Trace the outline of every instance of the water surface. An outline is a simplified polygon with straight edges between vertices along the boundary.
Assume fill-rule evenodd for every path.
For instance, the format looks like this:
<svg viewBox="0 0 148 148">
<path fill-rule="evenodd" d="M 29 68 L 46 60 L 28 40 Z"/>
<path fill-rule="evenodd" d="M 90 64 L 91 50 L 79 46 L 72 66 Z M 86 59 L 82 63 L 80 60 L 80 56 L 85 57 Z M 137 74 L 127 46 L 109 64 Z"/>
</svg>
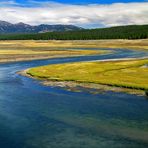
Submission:
<svg viewBox="0 0 148 148">
<path fill-rule="evenodd" d="M 148 53 L 141 51 L 137 51 L 122 49 L 118 49 L 113 53 L 106 55 L 93 56 L 69 58 L 61 58 L 46 60 L 39 60 L 27 62 L 21 62 L 5 64 L 0 64 L 0 147 L 5 148 L 109 148 L 144 148 L 148 147 L 148 101 L 145 96 L 129 95 L 129 94 L 113 92 L 101 92 L 97 94 L 90 93 L 87 89 L 84 89 L 79 92 L 74 92 L 55 87 L 49 87 L 40 85 L 36 80 L 17 75 L 16 72 L 30 67 L 48 64 L 63 63 L 67 62 L 84 61 L 106 59 L 148 56 Z"/>
</svg>

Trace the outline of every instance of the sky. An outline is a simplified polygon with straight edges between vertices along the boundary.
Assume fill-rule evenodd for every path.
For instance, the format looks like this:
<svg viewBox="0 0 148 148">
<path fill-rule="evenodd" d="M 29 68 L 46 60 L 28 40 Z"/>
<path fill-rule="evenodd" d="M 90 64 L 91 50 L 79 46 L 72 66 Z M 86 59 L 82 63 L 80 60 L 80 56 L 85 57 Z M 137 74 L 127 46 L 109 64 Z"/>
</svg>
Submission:
<svg viewBox="0 0 148 148">
<path fill-rule="evenodd" d="M 53 1 L 47 0 L 0 0 L 0 20 L 5 21 L 12 23 L 16 23 L 23 22 L 31 25 L 48 24 L 61 24 L 70 25 L 68 24 L 80 26 L 86 28 L 93 28 L 106 27 L 123 25 L 142 24 L 148 24 L 148 0 L 69 0 L 51 0 Z"/>
<path fill-rule="evenodd" d="M 136 2 L 144 2 L 144 0 L 121 0 L 123 1 L 115 0 L 54 0 L 52 1 L 61 3 L 74 4 L 107 4 L 116 3 L 123 2 L 121 3 Z M 30 1 L 31 0 L 16 0 L 16 2 L 21 3 L 26 3 Z M 36 0 L 34 1 L 41 2 L 49 2 L 52 0 Z"/>
</svg>

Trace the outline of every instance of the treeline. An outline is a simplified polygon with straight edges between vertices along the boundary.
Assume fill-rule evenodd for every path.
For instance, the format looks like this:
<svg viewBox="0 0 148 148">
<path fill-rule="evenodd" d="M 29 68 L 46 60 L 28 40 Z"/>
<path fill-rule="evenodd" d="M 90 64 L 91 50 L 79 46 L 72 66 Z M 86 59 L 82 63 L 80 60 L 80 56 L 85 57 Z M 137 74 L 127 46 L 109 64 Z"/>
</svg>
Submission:
<svg viewBox="0 0 148 148">
<path fill-rule="evenodd" d="M 94 29 L 88 29 L 77 31 L 58 32 L 39 33 L 37 34 L 6 34 L 8 35 L 1 34 L 0 36 L 0 40 L 88 40 L 107 39 L 144 39 L 148 38 L 148 25 L 130 25 L 128 26 L 122 26 L 106 28 Z"/>
</svg>

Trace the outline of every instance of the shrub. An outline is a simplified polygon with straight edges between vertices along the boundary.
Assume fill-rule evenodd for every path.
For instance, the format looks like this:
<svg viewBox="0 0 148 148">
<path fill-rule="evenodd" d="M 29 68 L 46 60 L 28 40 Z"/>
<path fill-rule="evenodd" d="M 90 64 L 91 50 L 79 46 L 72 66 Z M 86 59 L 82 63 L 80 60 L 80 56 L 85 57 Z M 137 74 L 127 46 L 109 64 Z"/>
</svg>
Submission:
<svg viewBox="0 0 148 148">
<path fill-rule="evenodd" d="M 148 90 L 145 91 L 146 96 L 148 96 Z"/>
</svg>

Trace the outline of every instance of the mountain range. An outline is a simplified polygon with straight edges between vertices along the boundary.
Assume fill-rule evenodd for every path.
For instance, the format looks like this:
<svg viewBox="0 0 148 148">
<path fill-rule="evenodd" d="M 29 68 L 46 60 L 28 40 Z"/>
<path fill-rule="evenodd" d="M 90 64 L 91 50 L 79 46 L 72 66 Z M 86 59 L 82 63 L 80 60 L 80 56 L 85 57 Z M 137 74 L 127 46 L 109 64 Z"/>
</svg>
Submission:
<svg viewBox="0 0 148 148">
<path fill-rule="evenodd" d="M 49 25 L 43 24 L 36 26 L 34 26 L 20 22 L 21 23 L 14 24 L 4 21 L 0 21 L 0 34 L 10 34 L 17 33 L 15 34 L 22 33 L 39 33 L 52 32 L 56 32 L 71 31 L 75 31 L 82 30 L 83 28 L 72 25 Z"/>
</svg>

